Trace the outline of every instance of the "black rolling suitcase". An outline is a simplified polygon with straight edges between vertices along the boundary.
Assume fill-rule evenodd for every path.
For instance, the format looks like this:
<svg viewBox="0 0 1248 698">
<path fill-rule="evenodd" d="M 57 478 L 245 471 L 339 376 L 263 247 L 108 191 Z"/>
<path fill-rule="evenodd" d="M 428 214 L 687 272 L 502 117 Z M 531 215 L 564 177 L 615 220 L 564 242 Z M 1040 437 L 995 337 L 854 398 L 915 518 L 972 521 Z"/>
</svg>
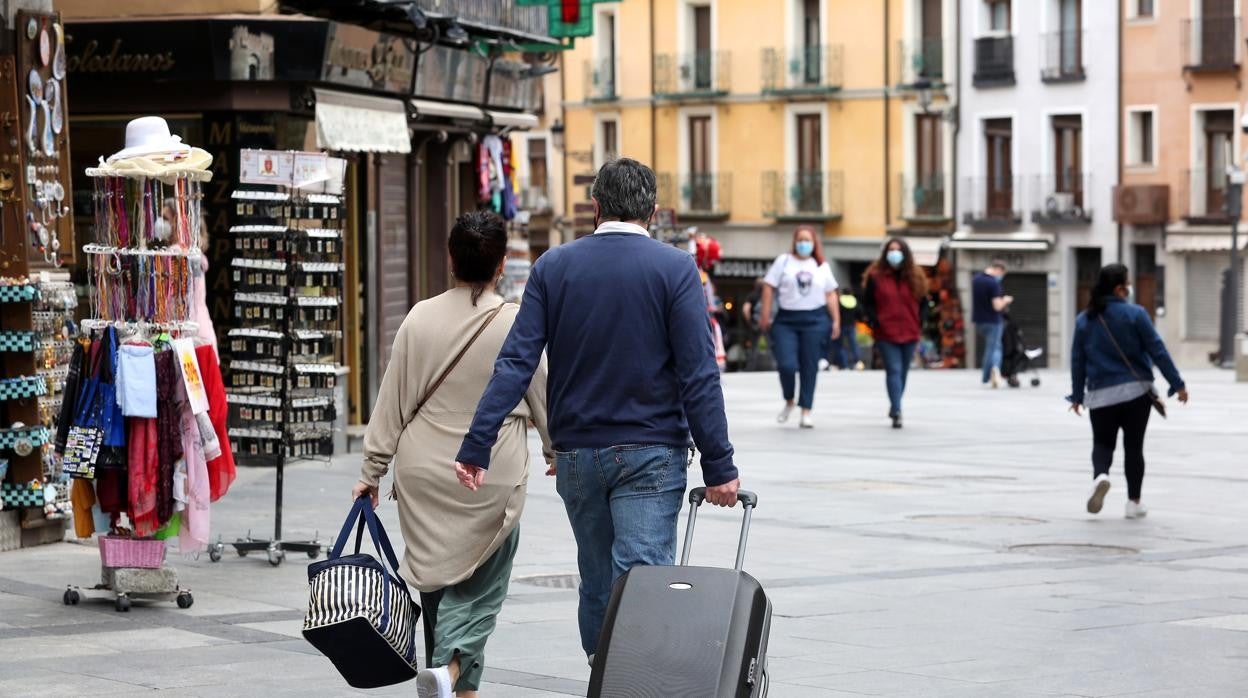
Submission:
<svg viewBox="0 0 1248 698">
<path fill-rule="evenodd" d="M 589 686 L 588 697 L 623 698 L 695 697 L 712 698 L 755 698 L 767 694 L 766 655 L 772 608 L 759 582 L 742 570 L 752 512 L 758 501 L 754 493 L 742 490 L 738 496 L 745 509 L 734 569 L 687 566 L 697 512 L 705 497 L 705 488 L 696 488 L 689 493 L 690 509 L 680 566 L 643 566 L 633 568 L 616 582 L 606 613 Z"/>
</svg>

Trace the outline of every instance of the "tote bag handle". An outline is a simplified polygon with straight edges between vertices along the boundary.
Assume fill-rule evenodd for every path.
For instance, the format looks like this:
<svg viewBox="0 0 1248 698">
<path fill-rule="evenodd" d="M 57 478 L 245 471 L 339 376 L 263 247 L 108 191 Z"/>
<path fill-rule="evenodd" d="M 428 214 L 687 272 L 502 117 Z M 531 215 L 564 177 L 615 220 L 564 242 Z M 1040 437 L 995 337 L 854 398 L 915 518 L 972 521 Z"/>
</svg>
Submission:
<svg viewBox="0 0 1248 698">
<path fill-rule="evenodd" d="M 367 527 L 378 555 L 388 563 L 397 581 L 406 589 L 406 585 L 399 572 L 399 565 L 391 543 L 383 527 L 376 516 L 371 503 L 371 498 L 366 495 L 356 500 L 328 557 L 332 559 L 340 557 L 345 548 L 353 527 L 357 528 L 355 554 L 360 553 L 364 528 Z"/>
</svg>

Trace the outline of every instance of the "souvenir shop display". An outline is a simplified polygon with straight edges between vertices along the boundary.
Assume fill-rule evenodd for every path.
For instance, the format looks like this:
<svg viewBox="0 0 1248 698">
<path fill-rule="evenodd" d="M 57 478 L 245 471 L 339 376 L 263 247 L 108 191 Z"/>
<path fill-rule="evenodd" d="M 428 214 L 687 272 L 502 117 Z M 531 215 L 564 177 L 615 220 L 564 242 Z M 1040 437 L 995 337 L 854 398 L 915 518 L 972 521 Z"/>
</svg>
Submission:
<svg viewBox="0 0 1248 698">
<path fill-rule="evenodd" d="M 183 609 L 194 603 L 190 591 L 179 586 L 176 571 L 164 564 L 166 539 L 177 537 L 182 554 L 194 554 L 208 546 L 211 504 L 226 493 L 236 474 L 226 430 L 228 407 L 215 349 L 198 337 L 193 304 L 204 182 L 211 178 L 209 154 L 181 143 L 159 117 L 141 117 L 126 126 L 126 148 L 85 173 L 93 179 L 94 239 L 84 246 L 91 316 L 82 322 L 83 340 L 72 349 L 56 421 L 55 448 L 61 456 L 61 470 L 69 479 L 75 532 L 81 539 L 96 534 L 96 510 L 107 525 L 98 538 L 102 571 L 100 583 L 88 588 L 69 585 L 62 598 L 65 604 L 77 604 L 85 595 L 111 597 L 118 612 L 129 611 L 132 598 L 174 600 Z"/>
<path fill-rule="evenodd" d="M 244 150 L 240 157 L 240 188 L 232 193 L 236 224 L 230 230 L 235 245 L 231 271 L 236 328 L 229 331 L 225 352 L 229 358 L 230 439 L 239 458 L 276 467 L 275 522 L 272 540 L 242 538 L 231 544 L 240 556 L 264 550 L 271 565 L 280 565 L 287 552 L 303 552 L 315 560 L 325 548 L 317 541 L 288 541 L 281 538 L 284 467 L 293 460 L 330 457 L 333 451 L 334 391 L 342 372 L 343 206 L 339 195 L 342 183 L 342 162 L 320 153 Z M 219 562 L 227 544 L 220 540 L 209 548 L 210 558 Z"/>
</svg>

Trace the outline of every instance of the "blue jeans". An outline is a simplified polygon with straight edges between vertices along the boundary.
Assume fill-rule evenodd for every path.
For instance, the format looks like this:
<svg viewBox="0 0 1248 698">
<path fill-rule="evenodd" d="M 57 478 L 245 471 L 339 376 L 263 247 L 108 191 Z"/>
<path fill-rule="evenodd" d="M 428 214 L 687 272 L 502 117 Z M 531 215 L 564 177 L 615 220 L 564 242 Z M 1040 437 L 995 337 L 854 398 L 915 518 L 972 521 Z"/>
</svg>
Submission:
<svg viewBox="0 0 1248 698">
<path fill-rule="evenodd" d="M 982 383 L 989 383 L 991 372 L 994 367 L 999 370 L 1002 364 L 1003 356 L 1002 342 L 1004 325 L 1003 321 L 991 324 L 981 323 L 976 324 L 977 333 L 984 338 L 984 351 L 982 375 Z"/>
<path fill-rule="evenodd" d="M 670 565 L 675 563 L 677 522 L 684 498 L 688 449 L 650 445 L 622 445 L 602 449 L 584 448 L 556 454 L 556 489 L 564 502 L 577 545 L 580 576 L 578 620 L 583 649 L 587 655 L 595 654 L 607 606 L 616 580 L 631 568 L 640 565 Z"/>
<path fill-rule="evenodd" d="M 808 409 L 812 407 L 818 373 L 818 361 L 825 356 L 831 332 L 831 321 L 825 308 L 806 311 L 794 311 L 780 310 L 771 331 L 773 350 L 777 362 L 784 400 L 790 401 L 794 400 L 796 376 L 800 372 L 800 395 L 797 401 L 799 408 Z"/>
<path fill-rule="evenodd" d="M 876 344 L 884 364 L 886 377 L 886 385 L 890 403 L 890 417 L 900 416 L 902 409 L 902 398 L 917 342 L 895 343 L 879 340 Z"/>
</svg>

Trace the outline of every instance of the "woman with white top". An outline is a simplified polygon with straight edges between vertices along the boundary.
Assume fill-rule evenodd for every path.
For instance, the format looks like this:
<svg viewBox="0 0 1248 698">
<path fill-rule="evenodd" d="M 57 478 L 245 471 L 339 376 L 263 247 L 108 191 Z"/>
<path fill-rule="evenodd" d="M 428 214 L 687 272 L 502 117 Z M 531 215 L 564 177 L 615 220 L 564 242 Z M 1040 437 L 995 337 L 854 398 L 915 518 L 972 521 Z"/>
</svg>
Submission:
<svg viewBox="0 0 1248 698">
<path fill-rule="evenodd" d="M 769 331 L 776 361 L 778 366 L 785 405 L 778 417 L 780 424 L 788 421 L 794 406 L 796 376 L 800 371 L 800 393 L 797 397 L 797 404 L 801 409 L 800 427 L 813 428 L 811 413 L 820 359 L 825 355 L 829 342 L 840 336 L 840 320 L 836 278 L 824 258 L 819 236 L 814 228 L 802 225 L 795 231 L 791 250 L 776 259 L 764 280 L 760 329 L 765 333 Z M 779 309 L 773 321 L 771 312 L 773 305 L 778 299 Z"/>
</svg>

